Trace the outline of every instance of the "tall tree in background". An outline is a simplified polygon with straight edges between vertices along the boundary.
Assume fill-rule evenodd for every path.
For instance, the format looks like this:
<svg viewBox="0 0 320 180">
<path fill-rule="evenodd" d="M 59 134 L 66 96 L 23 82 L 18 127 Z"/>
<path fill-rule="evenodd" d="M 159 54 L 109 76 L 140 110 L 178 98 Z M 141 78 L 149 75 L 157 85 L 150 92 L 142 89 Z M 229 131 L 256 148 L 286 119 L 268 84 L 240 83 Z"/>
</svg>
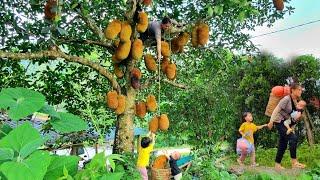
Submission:
<svg viewBox="0 0 320 180">
<path fill-rule="evenodd" d="M 80 1 L 64 0 L 50 0 L 46 1 L 36 0 L 23 1 L 15 0 L 4 0 L 0 6 L 0 33 L 1 37 L 0 54 L 1 61 L 13 61 L 28 60 L 40 63 L 47 63 L 51 61 L 63 61 L 67 63 L 76 63 L 93 70 L 97 73 L 97 77 L 107 79 L 111 86 L 103 87 L 105 92 L 114 89 L 118 93 L 126 96 L 124 112 L 117 116 L 117 130 L 115 151 L 120 152 L 129 152 L 133 150 L 133 119 L 135 115 L 135 101 L 138 93 L 144 88 L 148 88 L 150 83 L 158 79 L 160 72 L 151 73 L 144 70 L 145 66 L 139 61 L 140 57 L 135 57 L 131 48 L 139 36 L 137 22 L 133 19 L 138 4 L 140 4 L 150 20 L 155 18 L 159 20 L 166 15 L 181 22 L 188 19 L 188 23 L 182 30 L 191 34 L 193 27 L 201 21 L 210 26 L 210 38 L 206 48 L 214 50 L 215 47 L 239 50 L 249 53 L 256 50 L 251 42 L 248 34 L 242 33 L 244 29 L 252 30 L 257 26 L 265 24 L 270 26 L 278 19 L 282 18 L 285 13 L 292 13 L 293 8 L 288 5 L 290 0 L 286 1 L 286 8 L 282 11 L 277 11 L 270 0 L 218 0 L 213 2 L 204 0 L 194 1 L 179 0 L 171 1 L 159 1 L 155 0 L 149 5 L 146 0 L 142 1 L 131 0 L 118 1 L 84 0 Z M 120 47 L 115 46 L 115 40 L 110 40 L 105 37 L 104 30 L 113 19 L 129 23 L 125 25 L 132 30 L 129 39 L 121 42 Z M 143 73 L 142 79 L 138 78 L 141 86 L 132 85 L 134 72 L 139 68 Z M 185 87 L 179 83 L 179 74 L 176 81 L 165 80 L 163 73 L 160 79 L 164 82 L 180 88 Z M 187 57 L 200 49 L 192 47 L 189 42 L 183 52 Z M 112 56 L 121 48 L 130 50 L 122 56 L 118 55 L 117 60 L 112 61 Z M 186 66 L 182 59 L 178 59 L 175 54 L 170 57 L 172 63 L 182 66 Z M 149 53 L 155 57 L 156 47 L 145 47 L 144 54 Z M 96 52 L 99 57 L 92 59 L 86 55 Z M 169 33 L 165 39 L 169 41 L 175 36 Z M 117 74 L 119 66 L 123 73 L 123 78 Z M 114 67 L 110 66 L 111 62 L 116 62 Z M 61 68 L 68 71 L 65 67 L 62 62 Z M 203 56 L 198 59 L 203 60 L 208 60 Z"/>
</svg>

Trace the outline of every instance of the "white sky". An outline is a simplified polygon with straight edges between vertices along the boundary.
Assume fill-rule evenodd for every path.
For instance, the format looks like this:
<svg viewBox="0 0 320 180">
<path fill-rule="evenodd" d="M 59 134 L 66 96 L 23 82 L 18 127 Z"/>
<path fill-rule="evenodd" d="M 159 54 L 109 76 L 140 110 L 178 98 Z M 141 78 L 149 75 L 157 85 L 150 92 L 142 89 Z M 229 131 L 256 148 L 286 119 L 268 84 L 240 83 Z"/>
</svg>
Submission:
<svg viewBox="0 0 320 180">
<path fill-rule="evenodd" d="M 320 58 L 320 21 L 315 23 L 311 24 L 285 31 L 254 38 L 252 39 L 253 43 L 257 45 L 260 50 L 270 52 L 276 56 L 281 58 L 288 59 L 292 56 L 306 54 L 311 54 L 316 57 Z M 251 35 L 254 36 L 279 30 L 284 29 L 301 24 L 306 23 L 311 21 L 320 20 L 320 0 L 292 0 L 291 4 L 295 9 L 294 13 L 290 16 L 286 15 L 285 18 L 276 22 L 272 28 L 264 27 L 260 27 L 256 28 L 254 32 L 250 32 Z"/>
</svg>

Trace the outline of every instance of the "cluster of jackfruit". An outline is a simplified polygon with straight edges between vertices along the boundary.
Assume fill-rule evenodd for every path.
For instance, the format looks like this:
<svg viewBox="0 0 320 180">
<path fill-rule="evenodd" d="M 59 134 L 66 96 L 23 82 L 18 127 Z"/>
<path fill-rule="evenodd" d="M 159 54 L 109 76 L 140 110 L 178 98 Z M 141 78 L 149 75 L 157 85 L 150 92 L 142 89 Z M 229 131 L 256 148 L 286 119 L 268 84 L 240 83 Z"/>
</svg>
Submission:
<svg viewBox="0 0 320 180">
<path fill-rule="evenodd" d="M 149 122 L 149 130 L 154 133 L 156 133 L 159 128 L 161 130 L 164 131 L 168 130 L 169 126 L 169 119 L 167 115 L 168 114 L 163 114 L 159 116 L 154 116 Z"/>
<path fill-rule="evenodd" d="M 145 116 L 147 111 L 153 112 L 156 111 L 157 107 L 157 104 L 156 99 L 154 95 L 148 95 L 148 97 L 147 97 L 146 101 L 147 102 L 141 101 L 137 103 L 136 102 L 135 111 L 137 116 L 141 118 L 145 118 L 143 117 Z"/>
<path fill-rule="evenodd" d="M 148 27 L 148 15 L 144 12 L 139 12 L 138 17 L 138 22 L 136 28 L 139 33 L 141 33 L 145 32 Z"/>
<path fill-rule="evenodd" d="M 176 77 L 177 73 L 177 69 L 176 64 L 172 63 L 170 63 L 170 61 L 168 57 L 164 57 L 161 62 L 161 69 L 164 74 L 166 74 L 167 78 L 170 80 L 174 80 Z"/>
<path fill-rule="evenodd" d="M 161 155 L 157 157 L 154 162 L 152 166 L 153 168 L 158 169 L 165 169 L 167 165 L 168 161 L 168 159 L 165 155 Z"/>
<path fill-rule="evenodd" d="M 113 91 L 109 91 L 106 96 L 106 100 L 108 107 L 115 110 L 116 114 L 120 115 L 120 114 L 124 113 L 126 105 L 126 96 L 120 94 L 120 96 L 114 89 Z"/>
<path fill-rule="evenodd" d="M 171 55 L 171 51 L 170 48 L 169 43 L 165 41 L 161 41 L 161 52 L 162 56 L 167 57 L 169 57 Z"/>
<path fill-rule="evenodd" d="M 115 40 L 115 44 L 116 48 L 117 47 L 115 55 L 113 58 L 113 61 L 117 63 L 118 63 L 125 59 L 129 56 L 131 48 L 131 43 L 130 38 L 132 33 L 132 29 L 130 24 L 126 21 L 122 22 L 116 19 L 113 20 L 113 21 L 109 23 L 107 27 L 105 28 L 104 33 L 106 38 L 111 40 Z M 119 35 L 120 40 L 116 40 L 114 39 Z"/>
<path fill-rule="evenodd" d="M 192 36 L 191 40 L 192 44 L 194 47 L 203 46 L 208 42 L 209 38 L 209 26 L 207 24 L 203 23 L 200 23 L 193 27 L 191 35 Z"/>
<path fill-rule="evenodd" d="M 144 57 L 145 64 L 146 68 L 150 71 L 157 71 L 157 65 L 154 57 L 150 54 L 146 54 Z"/>
<path fill-rule="evenodd" d="M 189 40 L 190 36 L 189 34 L 185 32 L 181 32 L 179 35 L 171 40 L 171 49 L 173 53 L 182 53 L 185 45 L 186 45 Z"/>
</svg>

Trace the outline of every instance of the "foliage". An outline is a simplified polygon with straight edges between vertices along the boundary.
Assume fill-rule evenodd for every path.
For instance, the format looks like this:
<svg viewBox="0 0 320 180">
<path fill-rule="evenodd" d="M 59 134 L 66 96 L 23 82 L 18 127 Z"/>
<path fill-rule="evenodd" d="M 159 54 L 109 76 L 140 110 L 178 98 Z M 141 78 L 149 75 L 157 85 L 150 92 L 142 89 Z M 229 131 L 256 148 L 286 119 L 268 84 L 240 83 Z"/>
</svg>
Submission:
<svg viewBox="0 0 320 180">
<path fill-rule="evenodd" d="M 10 131 L 7 135 L 0 139 L 0 149 L 1 154 L 0 165 L 0 171 L 2 172 L 3 176 L 10 180 L 11 179 L 43 179 L 46 175 L 47 170 L 53 169 L 52 164 L 54 161 L 52 156 L 48 152 L 44 151 L 37 150 L 46 140 L 41 137 L 38 131 L 31 126 L 29 122 L 25 122 L 25 123 Z M 75 164 L 76 166 L 79 159 L 80 158 L 76 158 Z M 74 157 L 70 156 L 66 159 L 73 159 Z M 55 168 L 59 166 L 53 167 Z"/>
<path fill-rule="evenodd" d="M 320 146 L 319 144 L 313 145 L 315 146 L 310 146 L 305 142 L 306 143 L 299 144 L 297 150 L 297 155 L 298 161 L 306 165 L 307 170 L 311 170 L 318 167 L 320 151 Z M 260 166 L 273 167 L 274 167 L 274 160 L 276 156 L 277 149 L 275 148 L 268 148 L 268 149 L 260 147 L 256 147 L 256 161 Z M 281 164 L 286 168 L 291 168 L 291 161 L 290 154 L 287 150 L 282 160 Z M 231 163 L 234 164 L 236 163 L 236 159 L 237 157 L 235 153 L 232 153 Z M 249 164 L 250 158 L 246 158 L 245 164 Z"/>
<path fill-rule="evenodd" d="M 112 70 L 111 63 L 111 56 L 114 52 L 113 42 L 107 41 L 103 35 L 102 29 L 113 19 L 127 20 L 133 25 L 134 23 L 130 14 L 131 1 L 120 1 L 104 2 L 99 0 L 95 1 L 75 1 L 67 0 L 58 2 L 50 11 L 57 15 L 53 18 L 38 18 L 43 16 L 44 1 L 32 1 L 28 2 L 12 1 L 5 1 L 0 8 L 1 22 L 0 31 L 3 38 L 0 52 L 29 52 L 33 54 L 38 51 L 49 50 L 65 54 L 62 58 L 68 60 L 67 56 L 77 56 L 72 61 L 83 65 L 64 64 L 58 57 L 54 63 L 49 63 L 53 58 L 49 56 L 32 60 L 39 62 L 40 66 L 45 64 L 45 70 L 41 72 L 32 72 L 30 80 L 31 86 L 43 93 L 47 98 L 50 105 L 66 102 L 68 111 L 79 115 L 79 109 L 85 109 L 86 105 L 75 98 L 72 82 L 83 85 L 80 92 L 86 95 L 86 91 L 93 91 L 99 100 L 89 104 L 95 108 L 102 106 L 101 94 L 111 88 L 106 84 L 107 79 L 100 75 L 105 71 L 113 85 L 120 83 L 124 95 L 130 90 L 128 75 L 126 80 L 119 80 L 115 83 L 110 76 Z M 150 19 L 160 19 L 166 15 L 181 21 L 188 19 L 191 23 L 182 28 L 189 32 L 193 25 L 200 21 L 204 21 L 211 27 L 216 27 L 212 30 L 208 47 L 211 51 L 213 46 L 221 48 L 226 47 L 246 51 L 255 49 L 251 42 L 248 34 L 243 33 L 243 29 L 253 30 L 255 26 L 265 24 L 271 25 L 278 19 L 282 19 L 285 13 L 292 13 L 293 9 L 289 4 L 290 0 L 286 0 L 286 9 L 280 12 L 273 8 L 272 2 L 265 0 L 249 1 L 245 0 L 237 1 L 230 0 L 209 2 L 203 0 L 190 3 L 182 0 L 164 2 L 154 1 L 151 8 L 145 8 Z M 233 109 L 216 109 L 221 116 L 235 111 Z M 190 136 L 201 138 L 205 134 L 198 132 L 193 135 L 191 131 L 184 138 Z M 130 61 L 124 64 L 129 71 L 137 63 Z M 195 54 L 193 48 L 187 47 L 185 53 L 187 55 Z M 225 92 L 220 103 L 229 104 L 228 99 Z M 187 66 L 183 61 L 176 61 L 183 68 Z M 124 139 L 116 142 L 126 142 L 128 138 L 117 136 Z M 219 133 L 215 137 L 228 136 L 223 133 Z M 235 117 L 227 117 L 227 124 Z M 86 63 L 80 62 L 81 58 L 86 58 Z M 201 111 L 200 116 L 208 115 Z M 166 38 L 173 38 L 170 34 Z M 192 93 L 199 93 L 195 89 Z M 132 38 L 136 38 L 135 32 Z M 155 48 L 147 48 L 151 51 Z M 195 50 L 200 54 L 201 50 Z M 205 62 L 206 56 L 202 56 Z M 209 120 L 215 117 L 209 116 Z M 123 128 L 119 128 L 120 133 Z M 124 119 L 120 117 L 119 121 Z"/>
<path fill-rule="evenodd" d="M 124 169 L 117 165 L 114 161 L 124 161 L 121 155 L 114 154 L 106 156 L 105 157 L 104 152 L 95 155 L 89 164 L 87 164 L 84 170 L 78 171 L 78 162 L 80 158 L 75 156 L 62 156 L 50 155 L 48 151 L 37 150 L 46 140 L 42 138 L 37 130 L 33 128 L 29 122 L 25 122 L 25 123 L 12 130 L 0 140 L 0 165 L 1 177 L 9 179 L 61 179 L 73 179 L 72 176 L 76 179 L 93 179 L 97 178 L 108 179 L 120 179 L 125 173 Z M 106 161 L 108 165 L 106 167 Z"/>
<path fill-rule="evenodd" d="M 72 114 L 68 113 L 56 112 L 52 107 L 45 105 L 45 99 L 43 95 L 37 92 L 23 88 L 7 88 L 2 90 L 0 93 L 0 108 L 8 111 L 9 117 L 16 121 L 29 115 L 37 111 L 45 112 L 51 116 L 51 120 L 48 123 L 52 125 L 53 129 L 61 133 L 68 133 L 77 131 L 81 131 L 87 129 L 87 124 L 80 118 Z"/>
<path fill-rule="evenodd" d="M 8 113 L 10 118 L 16 121 L 39 110 L 43 105 L 44 107 L 45 100 L 44 96 L 42 94 L 27 89 L 21 88 L 9 88 L 7 89 L 3 89 L 0 93 L 0 108 L 4 109 L 8 109 Z"/>
<path fill-rule="evenodd" d="M 206 147 L 208 148 L 197 149 L 193 150 L 192 155 L 193 156 L 192 160 L 192 164 L 189 170 L 183 172 L 183 179 L 231 179 L 236 179 L 236 176 L 228 173 L 226 167 L 218 167 L 219 164 L 216 163 L 218 158 L 222 155 L 227 152 L 228 149 L 219 149 L 219 146 L 214 146 L 210 145 Z"/>
<path fill-rule="evenodd" d="M 117 171 L 116 166 L 114 161 L 116 160 L 123 161 L 122 157 L 120 155 L 114 154 L 106 156 L 105 157 L 104 151 L 100 153 L 96 154 L 90 162 L 86 165 L 84 169 L 80 171 L 76 174 L 75 179 L 109 179 L 120 180 L 124 173 L 123 171 Z M 106 162 L 108 162 L 110 167 L 106 167 Z"/>
</svg>

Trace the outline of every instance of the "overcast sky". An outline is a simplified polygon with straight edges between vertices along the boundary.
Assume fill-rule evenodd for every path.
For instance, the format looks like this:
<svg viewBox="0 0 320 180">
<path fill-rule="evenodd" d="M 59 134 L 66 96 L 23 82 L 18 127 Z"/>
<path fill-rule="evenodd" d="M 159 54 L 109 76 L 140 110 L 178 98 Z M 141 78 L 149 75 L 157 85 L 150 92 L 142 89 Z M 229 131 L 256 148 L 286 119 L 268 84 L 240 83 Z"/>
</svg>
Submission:
<svg viewBox="0 0 320 180">
<path fill-rule="evenodd" d="M 276 56 L 282 58 L 287 59 L 291 57 L 296 55 L 307 54 L 311 54 L 319 58 L 320 58 L 320 21 L 318 22 L 300 27 L 282 32 L 281 32 L 251 39 L 261 50 L 270 52 Z M 266 33 L 279 30 L 284 29 L 311 21 L 320 20 L 320 0 L 292 0 L 290 4 L 295 8 L 294 13 L 290 15 L 286 15 L 284 19 L 278 20 L 271 28 L 265 27 L 260 27 L 256 28 L 254 32 L 249 32 L 253 36 L 260 35 Z"/>
</svg>

